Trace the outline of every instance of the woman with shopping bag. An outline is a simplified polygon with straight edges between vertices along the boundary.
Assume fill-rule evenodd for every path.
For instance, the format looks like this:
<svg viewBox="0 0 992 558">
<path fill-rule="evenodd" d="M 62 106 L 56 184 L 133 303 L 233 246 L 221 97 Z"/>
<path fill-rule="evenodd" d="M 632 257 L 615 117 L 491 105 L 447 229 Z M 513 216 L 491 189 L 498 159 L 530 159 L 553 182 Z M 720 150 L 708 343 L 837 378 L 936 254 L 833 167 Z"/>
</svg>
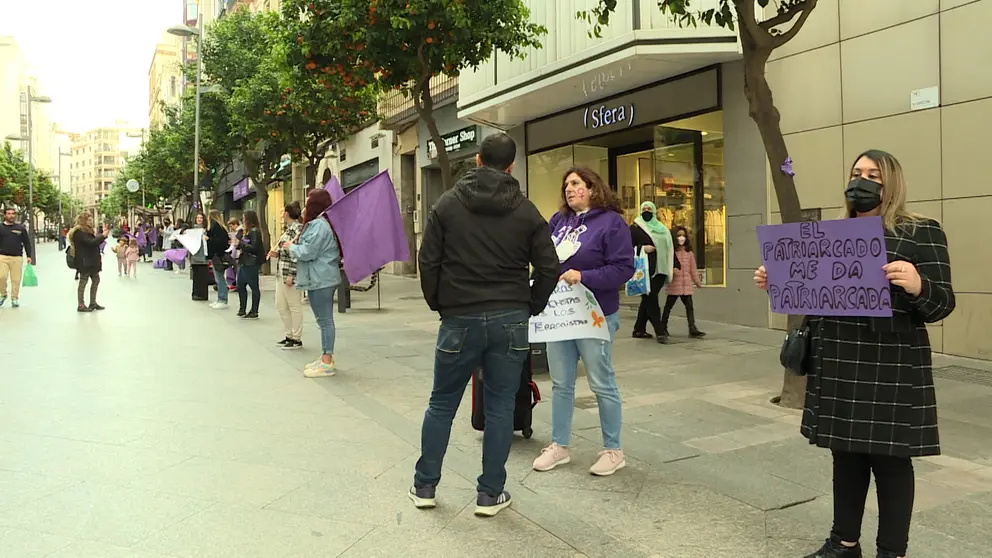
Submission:
<svg viewBox="0 0 992 558">
<path fill-rule="evenodd" d="M 636 267 L 635 275 L 627 285 L 627 296 L 642 296 L 633 330 L 633 338 L 650 339 L 651 335 L 646 331 L 647 322 L 651 323 L 659 343 L 668 343 L 668 334 L 662 323 L 658 297 L 663 288 L 671 280 L 675 258 L 671 234 L 667 226 L 658 220 L 656 204 L 646 200 L 641 206 L 641 214 L 630 227 L 632 240 L 635 249 Z"/>
</svg>

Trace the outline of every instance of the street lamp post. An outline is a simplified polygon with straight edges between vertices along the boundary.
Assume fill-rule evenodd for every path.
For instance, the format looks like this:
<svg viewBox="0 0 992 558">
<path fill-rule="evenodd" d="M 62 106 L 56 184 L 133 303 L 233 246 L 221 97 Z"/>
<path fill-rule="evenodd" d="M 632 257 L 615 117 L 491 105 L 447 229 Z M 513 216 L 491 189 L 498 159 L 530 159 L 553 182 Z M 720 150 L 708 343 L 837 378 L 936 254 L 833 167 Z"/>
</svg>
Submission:
<svg viewBox="0 0 992 558">
<path fill-rule="evenodd" d="M 58 154 L 59 158 L 59 178 L 58 182 L 59 188 L 59 225 L 60 231 L 64 224 L 62 201 L 63 192 L 62 183 L 62 164 L 61 162 L 63 157 L 69 157 L 71 162 L 71 151 L 65 154 L 62 150 L 60 145 L 59 148 Z M 70 170 L 70 191 L 71 189 L 71 168 Z M 70 208 L 70 215 L 71 213 L 71 206 Z"/>
<path fill-rule="evenodd" d="M 14 141 L 23 141 L 27 143 L 28 180 L 29 189 L 27 207 L 29 221 L 28 225 L 32 256 L 37 261 L 36 246 L 35 220 L 33 212 L 33 177 L 34 173 L 32 153 L 32 138 L 33 132 L 32 128 L 31 107 L 32 103 L 52 103 L 51 97 L 45 96 L 34 96 L 30 84 L 26 92 L 26 113 L 27 137 L 10 135 L 5 138 Z"/>
<path fill-rule="evenodd" d="M 199 209 L 200 203 L 199 180 L 200 106 L 200 89 L 202 69 L 202 49 L 203 27 L 202 14 L 197 13 L 197 27 L 193 28 L 187 25 L 177 25 L 169 28 L 167 33 L 186 38 L 195 36 L 197 40 L 196 61 L 196 78 L 194 140 L 194 161 L 193 210 Z"/>
</svg>

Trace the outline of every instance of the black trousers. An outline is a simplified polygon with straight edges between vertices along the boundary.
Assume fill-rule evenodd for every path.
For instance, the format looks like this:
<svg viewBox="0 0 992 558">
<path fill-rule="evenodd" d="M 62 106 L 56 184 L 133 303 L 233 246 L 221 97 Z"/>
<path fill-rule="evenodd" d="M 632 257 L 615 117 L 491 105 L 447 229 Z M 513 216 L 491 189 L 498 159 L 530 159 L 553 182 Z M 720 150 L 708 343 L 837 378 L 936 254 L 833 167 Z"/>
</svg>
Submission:
<svg viewBox="0 0 992 558">
<path fill-rule="evenodd" d="M 661 321 L 663 330 L 667 331 L 668 323 L 670 317 L 671 311 L 678 300 L 681 300 L 685 308 L 689 331 L 693 332 L 697 330 L 694 315 L 694 309 L 692 295 L 668 295 L 666 301 Z"/>
<path fill-rule="evenodd" d="M 636 333 L 641 333 L 646 332 L 647 323 L 650 322 L 657 335 L 663 332 L 664 328 L 662 325 L 660 308 L 659 307 L 659 294 L 664 287 L 667 275 L 655 275 L 651 280 L 651 289 L 649 294 L 641 296 L 641 301 L 639 305 L 638 312 L 633 331 Z"/>
<path fill-rule="evenodd" d="M 871 476 L 874 472 L 878 500 L 879 522 L 876 544 L 879 551 L 901 556 L 906 554 L 915 493 L 915 482 L 913 466 L 910 458 L 833 451 L 833 460 L 834 524 L 831 533 L 834 538 L 848 542 L 857 542 L 861 535 L 861 527 Z"/>
<path fill-rule="evenodd" d="M 204 301 L 208 300 L 209 290 L 209 282 L 210 270 L 206 264 L 197 264 L 191 265 L 192 291 L 191 296 L 193 301 Z"/>
</svg>

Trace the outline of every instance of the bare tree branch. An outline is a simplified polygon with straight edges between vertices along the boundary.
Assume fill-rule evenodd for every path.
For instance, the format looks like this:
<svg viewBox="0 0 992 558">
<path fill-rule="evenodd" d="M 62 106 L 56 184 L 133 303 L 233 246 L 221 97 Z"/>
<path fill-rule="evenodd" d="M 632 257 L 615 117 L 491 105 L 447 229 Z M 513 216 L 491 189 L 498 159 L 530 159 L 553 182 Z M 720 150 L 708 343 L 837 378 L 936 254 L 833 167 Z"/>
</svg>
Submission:
<svg viewBox="0 0 992 558">
<path fill-rule="evenodd" d="M 807 0 L 804 4 L 798 20 L 788 31 L 780 35 L 773 36 L 773 48 L 777 48 L 785 44 L 798 34 L 804 25 L 813 10 L 817 4 L 817 0 Z"/>
<path fill-rule="evenodd" d="M 773 37 L 769 31 L 760 26 L 756 20 L 755 9 L 755 5 L 753 0 L 733 0 L 740 22 L 757 47 L 771 51 L 774 46 Z"/>
</svg>

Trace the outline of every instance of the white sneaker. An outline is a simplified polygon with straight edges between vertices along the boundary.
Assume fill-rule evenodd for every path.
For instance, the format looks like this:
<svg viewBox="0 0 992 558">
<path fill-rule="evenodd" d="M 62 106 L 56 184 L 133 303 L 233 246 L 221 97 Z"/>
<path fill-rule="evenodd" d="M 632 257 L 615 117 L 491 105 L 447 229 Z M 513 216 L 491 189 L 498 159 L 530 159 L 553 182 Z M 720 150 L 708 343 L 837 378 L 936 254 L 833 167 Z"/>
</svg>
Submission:
<svg viewBox="0 0 992 558">
<path fill-rule="evenodd" d="M 218 301 L 211 304 L 209 308 L 216 309 L 224 309 L 228 308 L 228 303 Z"/>
<path fill-rule="evenodd" d="M 335 367 L 334 363 L 326 364 L 321 361 L 317 361 L 313 366 L 308 366 L 304 371 L 304 377 L 309 378 L 329 377 L 335 375 Z"/>
</svg>

